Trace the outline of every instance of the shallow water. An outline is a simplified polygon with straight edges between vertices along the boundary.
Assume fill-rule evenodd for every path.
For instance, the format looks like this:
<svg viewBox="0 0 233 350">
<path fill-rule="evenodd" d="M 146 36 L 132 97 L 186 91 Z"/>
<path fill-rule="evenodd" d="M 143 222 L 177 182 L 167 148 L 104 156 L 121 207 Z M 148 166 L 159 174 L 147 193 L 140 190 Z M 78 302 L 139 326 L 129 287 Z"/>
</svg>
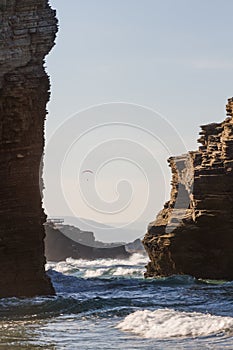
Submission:
<svg viewBox="0 0 233 350">
<path fill-rule="evenodd" d="M 48 273 L 51 277 L 57 292 L 57 296 L 29 299 L 1 299 L 0 304 L 0 349 L 122 349 L 127 350 L 142 349 L 233 349 L 233 282 L 199 281 L 189 276 L 173 276 L 168 278 L 152 279 L 145 280 L 142 275 L 145 270 L 146 258 L 135 254 L 130 260 L 105 259 L 90 261 L 69 259 L 65 262 L 47 264 Z"/>
</svg>

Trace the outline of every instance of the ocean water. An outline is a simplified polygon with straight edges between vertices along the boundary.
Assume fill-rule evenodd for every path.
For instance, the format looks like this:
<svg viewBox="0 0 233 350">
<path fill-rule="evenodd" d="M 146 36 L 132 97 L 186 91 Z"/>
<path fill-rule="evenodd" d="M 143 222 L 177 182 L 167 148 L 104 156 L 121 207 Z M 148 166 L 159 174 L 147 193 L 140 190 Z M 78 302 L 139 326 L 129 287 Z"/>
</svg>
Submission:
<svg viewBox="0 0 233 350">
<path fill-rule="evenodd" d="M 0 349 L 60 349 L 95 349 L 141 350 L 148 349 L 233 349 L 233 282 L 217 281 L 201 281 L 188 276 L 174 276 L 167 278 L 150 279 L 144 280 L 143 275 L 145 270 L 146 258 L 135 253 L 129 260 L 103 259 L 91 261 L 68 259 L 64 262 L 56 263 L 49 262 L 46 267 L 58 294 L 54 297 L 41 297 L 29 299 L 21 299 L 13 298 L 0 300 Z"/>
</svg>

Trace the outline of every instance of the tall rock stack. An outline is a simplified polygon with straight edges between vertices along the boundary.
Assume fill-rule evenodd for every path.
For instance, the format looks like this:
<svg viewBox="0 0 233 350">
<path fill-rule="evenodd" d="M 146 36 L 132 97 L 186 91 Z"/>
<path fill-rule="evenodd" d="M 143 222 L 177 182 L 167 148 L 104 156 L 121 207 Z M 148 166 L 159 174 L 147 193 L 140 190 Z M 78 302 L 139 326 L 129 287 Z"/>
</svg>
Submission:
<svg viewBox="0 0 233 350">
<path fill-rule="evenodd" d="M 47 0 L 0 0 L 0 136 L 0 273 L 0 297 L 17 296 L 28 296 L 54 294 L 54 290 L 50 281 L 46 276 L 44 266 L 45 262 L 44 253 L 44 227 L 45 215 L 42 208 L 39 184 L 41 180 L 40 164 L 44 146 L 44 123 L 46 115 L 46 105 L 49 99 L 49 80 L 44 69 L 44 58 L 53 47 L 57 28 L 55 13 L 50 7 Z"/>
<path fill-rule="evenodd" d="M 169 162 L 172 172 L 172 187 L 170 201 L 165 204 L 164 208 L 158 215 L 155 221 L 150 224 L 143 243 L 150 259 L 145 277 L 166 276 L 174 274 L 187 274 L 199 278 L 220 279 L 233 280 L 233 98 L 230 98 L 226 108 L 228 117 L 221 123 L 214 123 L 202 126 L 199 141 L 201 145 L 198 151 L 192 152 L 182 156 L 169 158 Z"/>
</svg>

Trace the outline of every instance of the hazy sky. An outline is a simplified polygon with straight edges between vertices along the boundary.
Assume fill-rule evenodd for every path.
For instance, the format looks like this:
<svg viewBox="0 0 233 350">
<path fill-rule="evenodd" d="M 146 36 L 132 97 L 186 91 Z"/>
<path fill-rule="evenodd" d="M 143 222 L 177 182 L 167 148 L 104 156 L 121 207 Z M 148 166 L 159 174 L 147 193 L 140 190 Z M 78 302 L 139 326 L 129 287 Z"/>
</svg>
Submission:
<svg viewBox="0 0 233 350">
<path fill-rule="evenodd" d="M 112 102 L 122 102 L 144 106 L 157 111 L 176 127 L 177 131 L 168 130 L 169 141 L 164 127 L 156 127 L 151 116 L 141 109 L 138 123 L 142 129 L 145 121 L 147 134 L 135 132 L 135 125 L 123 139 L 131 137 L 130 144 L 134 141 L 142 147 L 146 144 L 157 160 L 164 158 L 162 166 L 165 173 L 164 178 L 169 184 L 170 178 L 165 159 L 168 155 L 179 151 L 178 142 L 179 134 L 188 150 L 197 148 L 196 140 L 199 132 L 199 125 L 224 119 L 226 98 L 233 96 L 233 47 L 232 43 L 233 25 L 232 17 L 233 5 L 232 0 L 159 0 L 51 0 L 51 5 L 56 8 L 60 27 L 56 46 L 46 60 L 47 69 L 51 77 L 52 93 L 46 130 L 48 143 L 55 129 L 72 115 L 91 106 Z M 71 176 L 73 165 L 65 166 L 64 181 L 69 188 L 70 198 L 74 203 L 79 196 L 72 187 L 76 177 L 78 187 L 83 179 L 77 180 L 76 176 L 82 169 L 79 150 L 91 152 L 99 142 L 113 138 L 117 139 L 126 132 L 127 126 L 115 133 L 112 129 L 99 128 L 96 134 L 89 138 L 92 142 L 82 140 L 83 144 L 77 147 L 72 159 L 78 160 L 75 169 L 79 166 L 77 173 Z M 110 184 L 108 188 L 106 184 L 124 178 L 131 184 L 134 180 L 142 194 L 146 193 L 140 176 L 121 160 L 117 167 L 120 171 L 119 178 L 115 179 L 114 163 L 98 181 L 102 199 L 110 202 L 116 200 L 110 189 L 117 184 Z M 59 202 L 50 186 L 45 193 L 45 203 L 49 212 L 54 208 L 52 215 L 66 213 L 66 209 Z M 78 214 L 97 220 L 117 222 L 128 220 L 125 216 L 113 217 L 91 212 L 79 203 L 77 207 Z M 118 117 L 112 115 L 112 110 L 102 107 L 102 113 L 94 126 L 103 122 L 108 114 L 111 124 L 129 119 L 132 127 L 132 117 L 135 111 L 130 110 L 130 117 L 123 117 L 127 111 L 127 106 Z M 85 120 L 98 113 L 93 109 L 89 116 L 77 116 L 79 123 L 70 125 L 70 129 L 85 132 Z M 160 137 L 164 143 L 169 142 L 168 152 L 158 151 L 159 147 L 152 145 L 156 137 Z M 146 220 L 161 207 L 164 199 L 158 195 L 158 199 L 154 198 L 153 212 L 139 219 Z M 148 167 L 151 163 L 150 156 L 141 156 L 148 160 L 146 167 L 147 176 L 153 176 L 153 168 Z M 47 182 L 52 181 L 54 175 L 46 164 L 45 171 Z M 134 212 L 135 208 L 141 206 L 139 193 L 129 216 Z M 160 187 L 160 177 L 156 175 L 157 193 Z M 140 163 L 141 152 L 136 146 L 137 159 Z M 154 134 L 149 142 L 148 130 Z M 93 169 L 90 161 L 87 165 L 95 172 L 97 165 Z M 87 178 L 86 185 L 92 180 Z M 94 156 L 98 164 L 98 155 Z"/>
</svg>

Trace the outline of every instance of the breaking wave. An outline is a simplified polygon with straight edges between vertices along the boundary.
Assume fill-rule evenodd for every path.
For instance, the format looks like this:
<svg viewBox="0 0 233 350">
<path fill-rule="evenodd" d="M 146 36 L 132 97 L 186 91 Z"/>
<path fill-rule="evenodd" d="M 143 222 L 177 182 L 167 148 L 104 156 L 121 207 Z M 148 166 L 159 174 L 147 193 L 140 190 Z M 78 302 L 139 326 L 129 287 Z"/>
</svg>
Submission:
<svg viewBox="0 0 233 350">
<path fill-rule="evenodd" d="M 115 267 L 111 268 L 102 268 L 94 270 L 87 270 L 84 275 L 84 278 L 88 278 L 101 277 L 108 276 L 135 277 L 143 277 L 143 273 L 142 269 L 129 268 L 125 267 L 119 267 L 113 268 Z"/>
<path fill-rule="evenodd" d="M 47 263 L 46 270 L 52 269 L 56 271 L 61 273 L 66 274 L 74 273 L 80 277 L 86 278 L 107 277 L 111 276 L 134 277 L 142 277 L 145 270 L 144 267 L 148 260 L 146 256 L 139 254 L 134 254 L 128 259 L 101 259 L 91 260 L 75 259 L 69 258 L 64 261 L 56 263 L 52 262 Z"/>
<path fill-rule="evenodd" d="M 176 311 L 172 309 L 159 309 L 155 311 L 142 310 L 137 311 L 125 317 L 125 319 L 117 325 L 117 328 L 126 331 L 139 335 L 145 338 L 156 338 L 160 339 L 176 337 L 199 337 L 222 333 L 233 330 L 233 318 L 231 317 L 214 316 L 214 315 L 195 312 L 186 312 Z"/>
</svg>

